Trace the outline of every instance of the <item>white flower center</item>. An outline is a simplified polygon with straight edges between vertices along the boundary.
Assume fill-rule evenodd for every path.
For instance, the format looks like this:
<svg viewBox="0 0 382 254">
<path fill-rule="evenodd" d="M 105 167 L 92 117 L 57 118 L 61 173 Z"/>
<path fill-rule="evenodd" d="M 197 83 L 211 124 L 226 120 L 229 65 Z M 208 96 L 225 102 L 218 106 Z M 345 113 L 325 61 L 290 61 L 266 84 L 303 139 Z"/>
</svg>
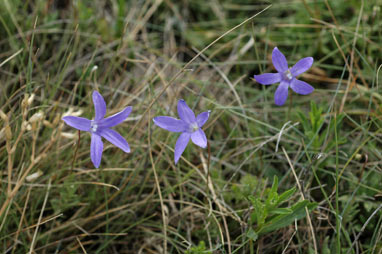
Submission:
<svg viewBox="0 0 382 254">
<path fill-rule="evenodd" d="M 98 127 L 99 126 L 95 123 L 91 123 L 91 132 L 96 132 Z"/>
<path fill-rule="evenodd" d="M 191 132 L 194 132 L 198 130 L 199 128 L 198 124 L 196 123 L 194 123 L 190 125 Z"/>
<path fill-rule="evenodd" d="M 284 78 L 290 81 L 291 80 L 293 79 L 293 76 L 290 70 L 288 68 L 288 70 L 284 72 Z"/>
</svg>

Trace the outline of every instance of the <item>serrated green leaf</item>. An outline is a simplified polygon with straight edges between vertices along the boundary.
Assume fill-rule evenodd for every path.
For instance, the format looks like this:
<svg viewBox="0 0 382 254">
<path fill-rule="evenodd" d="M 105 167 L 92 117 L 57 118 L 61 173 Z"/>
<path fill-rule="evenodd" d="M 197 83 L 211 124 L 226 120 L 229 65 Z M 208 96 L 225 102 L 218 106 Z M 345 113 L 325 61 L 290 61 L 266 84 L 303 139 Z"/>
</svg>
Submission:
<svg viewBox="0 0 382 254">
<path fill-rule="evenodd" d="M 260 225 L 264 224 L 265 220 L 266 216 L 267 218 L 267 213 L 264 206 L 261 202 L 259 198 L 255 198 L 257 199 L 254 199 L 254 205 L 256 216 L 257 224 Z"/>
<path fill-rule="evenodd" d="M 277 204 L 279 198 L 277 192 L 270 191 L 270 193 L 269 193 L 265 203 L 266 204 L 266 208 L 269 209 L 273 209 Z"/>
</svg>

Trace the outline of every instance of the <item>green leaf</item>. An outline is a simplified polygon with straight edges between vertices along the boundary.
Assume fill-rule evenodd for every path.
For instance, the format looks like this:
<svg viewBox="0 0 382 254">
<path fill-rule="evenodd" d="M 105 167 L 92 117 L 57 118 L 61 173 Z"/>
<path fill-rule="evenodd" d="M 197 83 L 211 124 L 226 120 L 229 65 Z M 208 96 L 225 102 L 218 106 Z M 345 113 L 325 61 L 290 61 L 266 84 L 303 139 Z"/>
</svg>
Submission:
<svg viewBox="0 0 382 254">
<path fill-rule="evenodd" d="M 312 203 L 307 200 L 303 200 L 291 207 L 292 213 L 288 214 L 283 214 L 276 216 L 269 221 L 264 225 L 261 228 L 259 232 L 257 232 L 259 235 L 267 233 L 288 226 L 294 222 L 296 220 L 302 219 L 306 216 L 305 207 L 307 207 L 309 211 L 313 210 L 317 205 L 316 203 Z"/>
<path fill-rule="evenodd" d="M 273 209 L 277 204 L 279 198 L 277 192 L 272 192 L 274 191 L 270 190 L 270 193 L 269 193 L 265 203 L 266 203 L 266 208 L 269 209 Z"/>
<path fill-rule="evenodd" d="M 256 198 L 253 196 L 249 196 L 247 197 L 250 202 L 251 202 L 253 206 L 255 206 Z"/>
<path fill-rule="evenodd" d="M 281 204 L 286 201 L 295 193 L 296 189 L 295 187 L 292 188 L 284 192 L 280 195 L 279 194 L 278 203 L 276 204 Z"/>
<path fill-rule="evenodd" d="M 264 205 L 262 203 L 259 198 L 255 198 L 253 203 L 254 205 L 256 215 L 256 219 L 258 226 L 259 226 L 263 225 L 267 216 Z"/>
<path fill-rule="evenodd" d="M 271 189 L 269 189 L 267 194 L 268 196 L 265 202 L 266 206 L 266 209 L 272 210 L 277 204 L 279 198 L 278 195 L 277 191 L 278 187 L 278 178 L 275 174 L 273 181 L 273 183 Z"/>
<path fill-rule="evenodd" d="M 272 214 L 290 214 L 294 211 L 290 208 L 276 208 L 271 211 L 269 212 Z"/>
<path fill-rule="evenodd" d="M 200 241 L 198 245 L 199 246 L 194 246 L 190 248 L 190 249 L 185 252 L 187 254 L 212 254 L 212 252 L 211 252 L 206 249 L 205 243 L 204 241 Z"/>
<path fill-rule="evenodd" d="M 247 238 L 248 238 L 253 241 L 256 241 L 258 239 L 258 235 L 251 227 L 247 232 L 246 234 Z"/>
<path fill-rule="evenodd" d="M 274 174 L 273 185 L 272 183 L 271 193 L 277 193 L 278 185 L 278 177 L 275 175 Z"/>
<path fill-rule="evenodd" d="M 328 242 L 329 244 L 329 236 L 327 236 L 324 240 L 324 241 L 321 248 L 322 249 L 322 253 L 325 254 L 329 254 L 331 253 L 330 250 Z"/>
</svg>

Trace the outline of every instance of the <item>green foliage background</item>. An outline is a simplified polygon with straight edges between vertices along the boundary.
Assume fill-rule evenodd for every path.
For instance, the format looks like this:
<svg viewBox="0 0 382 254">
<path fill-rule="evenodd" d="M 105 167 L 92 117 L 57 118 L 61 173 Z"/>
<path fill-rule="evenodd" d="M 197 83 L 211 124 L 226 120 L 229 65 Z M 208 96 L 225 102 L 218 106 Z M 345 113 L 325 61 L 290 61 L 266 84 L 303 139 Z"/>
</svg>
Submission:
<svg viewBox="0 0 382 254">
<path fill-rule="evenodd" d="M 1 172 L 0 199 L 0 248 L 3 253 L 302 253 L 378 253 L 382 251 L 381 205 L 382 196 L 381 133 L 382 99 L 378 75 L 381 62 L 381 0 L 276 0 L 272 1 L 226 0 L 142 0 L 138 1 L 110 0 L 0 0 L 0 110 L 4 113 L 0 121 L 0 168 Z M 100 170 L 94 169 L 89 156 L 90 136 L 83 132 L 78 144 L 78 134 L 60 120 L 64 113 L 78 112 L 91 119 L 94 114 L 90 93 L 97 88 L 105 98 L 110 115 L 129 105 L 133 106 L 133 111 L 127 121 L 115 128 L 129 141 L 132 153 L 126 154 L 106 142 Z M 202 150 L 190 143 L 178 165 L 173 164 L 173 148 L 178 136 L 153 126 L 151 118 L 158 115 L 176 115 L 176 103 L 181 97 L 197 112 L 212 110 L 205 129 L 211 148 Z M 252 79 L 254 74 L 274 71 L 270 59 L 272 50 L 277 45 L 292 65 L 302 57 L 313 56 L 315 60 L 312 68 L 300 77 L 315 87 L 314 94 L 303 96 L 290 92 L 288 102 L 282 107 L 274 105 L 273 95 L 277 85 L 263 87 Z M 222 34 L 259 12 L 262 12 L 216 42 L 186 68 L 182 69 L 193 57 Z M 34 181 L 26 177 L 35 173 L 40 174 Z M 35 122 L 32 116 L 40 112 L 42 116 Z"/>
</svg>

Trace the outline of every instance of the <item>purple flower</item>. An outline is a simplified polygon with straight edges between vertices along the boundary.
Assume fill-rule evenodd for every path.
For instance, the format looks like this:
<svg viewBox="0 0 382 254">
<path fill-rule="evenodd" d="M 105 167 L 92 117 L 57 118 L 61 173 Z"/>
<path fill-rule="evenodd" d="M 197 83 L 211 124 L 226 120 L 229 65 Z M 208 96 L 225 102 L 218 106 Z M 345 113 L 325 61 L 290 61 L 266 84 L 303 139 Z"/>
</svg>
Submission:
<svg viewBox="0 0 382 254">
<path fill-rule="evenodd" d="M 188 106 L 184 100 L 179 100 L 178 103 L 177 108 L 180 119 L 176 119 L 172 117 L 166 116 L 162 116 L 154 117 L 153 120 L 156 125 L 162 128 L 172 132 L 182 132 L 178 139 L 175 146 L 175 164 L 177 163 L 180 157 L 184 151 L 190 139 L 191 139 L 193 143 L 203 148 L 207 147 L 207 140 L 206 136 L 204 132 L 201 128 L 205 123 L 208 120 L 210 111 L 205 112 L 201 113 L 196 117 L 192 110 Z"/>
<path fill-rule="evenodd" d="M 290 86 L 292 90 L 299 94 L 306 95 L 311 93 L 315 89 L 310 85 L 303 81 L 296 79 L 297 76 L 305 72 L 312 66 L 313 62 L 313 57 L 307 57 L 299 60 L 292 68 L 288 68 L 288 64 L 286 59 L 284 55 L 275 47 L 272 53 L 272 61 L 274 66 L 278 73 L 267 73 L 259 75 L 254 75 L 255 80 L 260 83 L 264 85 L 268 85 L 276 83 L 281 83 L 276 90 L 274 97 L 275 103 L 280 106 L 284 104 L 287 98 L 288 94 L 288 89 Z"/>
<path fill-rule="evenodd" d="M 91 159 L 95 167 L 98 168 L 100 165 L 103 149 L 103 143 L 101 137 L 105 138 L 107 140 L 127 153 L 130 153 L 130 148 L 126 140 L 117 132 L 111 129 L 110 128 L 119 124 L 125 120 L 128 117 L 132 110 L 131 106 L 125 108 L 124 110 L 109 117 L 105 118 L 104 117 L 106 113 L 106 104 L 102 96 L 98 91 L 94 91 L 92 95 L 95 111 L 95 120 L 89 120 L 85 118 L 72 116 L 66 116 L 61 119 L 68 125 L 82 131 L 87 131 L 91 133 L 91 144 L 90 151 Z"/>
</svg>

